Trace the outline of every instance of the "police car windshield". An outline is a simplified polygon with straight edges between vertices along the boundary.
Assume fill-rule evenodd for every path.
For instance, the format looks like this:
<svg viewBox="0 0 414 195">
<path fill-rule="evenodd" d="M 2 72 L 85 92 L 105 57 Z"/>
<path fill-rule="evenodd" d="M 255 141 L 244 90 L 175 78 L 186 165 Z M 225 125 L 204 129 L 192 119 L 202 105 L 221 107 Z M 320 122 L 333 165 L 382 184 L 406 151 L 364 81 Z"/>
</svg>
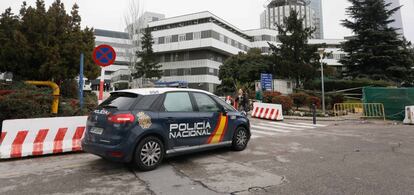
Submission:
<svg viewBox="0 0 414 195">
<path fill-rule="evenodd" d="M 99 108 L 111 108 L 116 109 L 120 111 L 126 111 L 130 109 L 135 102 L 137 100 L 138 96 L 137 94 L 129 93 L 112 93 L 110 97 L 101 104 L 100 103 Z"/>
</svg>

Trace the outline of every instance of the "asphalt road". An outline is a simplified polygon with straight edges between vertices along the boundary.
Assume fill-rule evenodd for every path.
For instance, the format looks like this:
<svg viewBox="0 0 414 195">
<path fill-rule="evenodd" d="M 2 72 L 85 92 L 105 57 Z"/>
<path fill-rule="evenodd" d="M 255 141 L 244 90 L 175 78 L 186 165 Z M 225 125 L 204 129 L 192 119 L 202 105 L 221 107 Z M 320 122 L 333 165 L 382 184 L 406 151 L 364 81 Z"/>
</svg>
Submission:
<svg viewBox="0 0 414 195">
<path fill-rule="evenodd" d="M 234 152 L 227 149 L 223 149 L 167 159 L 157 170 L 146 172 L 139 172 L 124 164 L 111 163 L 93 155 L 82 153 L 76 153 L 18 160 L 0 161 L 0 194 L 330 194 L 414 194 L 414 126 L 405 126 L 382 122 L 327 122 L 317 126 L 313 126 L 303 121 L 287 121 L 280 123 L 258 120 L 252 120 L 253 138 L 244 152 Z"/>
</svg>

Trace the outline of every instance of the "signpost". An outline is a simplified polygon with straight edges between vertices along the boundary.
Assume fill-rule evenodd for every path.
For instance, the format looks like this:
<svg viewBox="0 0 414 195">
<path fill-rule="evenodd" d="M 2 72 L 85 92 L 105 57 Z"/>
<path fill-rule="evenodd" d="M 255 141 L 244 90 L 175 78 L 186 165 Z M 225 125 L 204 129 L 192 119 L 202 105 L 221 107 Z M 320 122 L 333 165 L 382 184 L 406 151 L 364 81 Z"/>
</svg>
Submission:
<svg viewBox="0 0 414 195">
<path fill-rule="evenodd" d="M 83 91 L 84 87 L 83 89 L 84 83 L 84 67 L 83 69 L 84 65 L 84 55 L 85 54 L 81 53 L 80 60 L 80 66 L 79 83 L 79 100 L 81 111 L 83 108 Z"/>
<path fill-rule="evenodd" d="M 273 89 L 273 79 L 272 74 L 266 74 L 262 73 L 261 76 L 261 86 L 264 92 L 265 91 L 272 91 Z"/>
<path fill-rule="evenodd" d="M 94 49 L 93 54 L 93 59 L 96 64 L 100 66 L 101 66 L 100 88 L 98 99 L 101 102 L 103 99 L 104 76 L 105 71 L 105 67 L 106 67 L 113 64 L 115 61 L 116 57 L 116 53 L 114 49 L 111 46 L 103 44 L 104 45 L 100 45 Z"/>
</svg>

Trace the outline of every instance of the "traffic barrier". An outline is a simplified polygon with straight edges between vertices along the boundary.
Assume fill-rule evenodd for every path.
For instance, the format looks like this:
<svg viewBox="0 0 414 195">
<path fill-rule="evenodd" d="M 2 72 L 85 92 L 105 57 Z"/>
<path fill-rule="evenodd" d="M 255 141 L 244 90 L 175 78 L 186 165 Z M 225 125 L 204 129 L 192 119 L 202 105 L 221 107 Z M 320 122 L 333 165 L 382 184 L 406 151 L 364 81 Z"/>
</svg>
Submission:
<svg viewBox="0 0 414 195">
<path fill-rule="evenodd" d="M 67 117 L 45 118 L 27 119 L 7 120 L 3 121 L 2 129 L 0 140 L 0 159 L 17 158 L 29 156 L 37 156 L 41 155 L 62 153 L 66 152 L 81 151 L 81 141 L 84 135 L 87 118 L 86 116 L 82 116 L 78 117 Z"/>
<path fill-rule="evenodd" d="M 384 105 L 380 103 L 339 103 L 334 105 L 334 112 L 335 116 L 340 117 L 353 119 L 362 118 L 370 119 L 371 118 L 379 118 L 385 120 L 386 118 L 385 114 Z"/>
<path fill-rule="evenodd" d="M 404 122 L 403 120 L 404 125 L 405 124 L 414 124 L 414 106 L 407 106 L 405 110 L 406 110 Z"/>
<path fill-rule="evenodd" d="M 279 104 L 271 104 L 255 102 L 253 105 L 253 111 L 251 115 L 252 117 L 264 119 L 274 120 L 281 121 L 285 118 L 283 118 L 282 106 Z"/>
</svg>

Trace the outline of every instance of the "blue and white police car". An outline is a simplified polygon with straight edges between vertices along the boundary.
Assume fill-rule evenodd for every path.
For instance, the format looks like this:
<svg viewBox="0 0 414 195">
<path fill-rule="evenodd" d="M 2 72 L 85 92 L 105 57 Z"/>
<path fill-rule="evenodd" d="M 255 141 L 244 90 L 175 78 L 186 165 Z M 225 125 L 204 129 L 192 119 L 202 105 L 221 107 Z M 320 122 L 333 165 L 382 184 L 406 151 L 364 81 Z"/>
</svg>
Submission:
<svg viewBox="0 0 414 195">
<path fill-rule="evenodd" d="M 230 147 L 237 152 L 245 149 L 250 138 L 250 123 L 245 114 L 239 112 L 215 95 L 201 90 L 170 88 L 149 88 L 147 89 L 136 89 L 124 90 L 115 92 L 94 111 L 89 115 L 87 123 L 87 130 L 81 144 L 84 151 L 97 155 L 109 160 L 121 162 L 130 162 L 139 169 L 145 171 L 152 170 L 159 166 L 163 159 L 170 156 L 222 147 Z"/>
</svg>

